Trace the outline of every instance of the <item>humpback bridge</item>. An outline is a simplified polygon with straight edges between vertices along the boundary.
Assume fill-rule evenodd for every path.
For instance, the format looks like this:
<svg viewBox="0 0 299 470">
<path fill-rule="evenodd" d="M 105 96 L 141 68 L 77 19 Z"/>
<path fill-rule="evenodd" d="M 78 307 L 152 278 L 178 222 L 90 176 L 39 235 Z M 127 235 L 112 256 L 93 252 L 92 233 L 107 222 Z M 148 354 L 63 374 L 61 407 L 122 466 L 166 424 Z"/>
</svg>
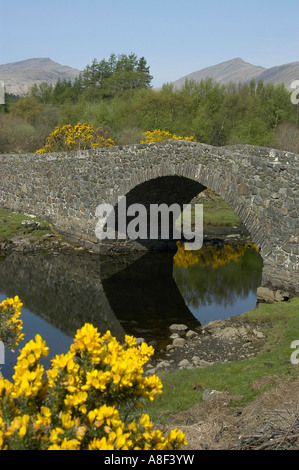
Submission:
<svg viewBox="0 0 299 470">
<path fill-rule="evenodd" d="M 66 237 L 99 250 L 122 250 L 156 248 L 150 241 L 138 240 L 133 245 L 124 240 L 114 243 L 100 242 L 95 235 L 95 228 L 98 221 L 95 214 L 98 204 L 107 203 L 117 207 L 118 197 L 126 195 L 127 204 L 138 203 L 148 206 L 152 204 L 187 204 L 199 193 L 208 187 L 223 198 L 240 218 L 249 232 L 252 240 L 258 247 L 264 262 L 263 285 L 269 283 L 277 289 L 283 289 L 294 294 L 299 294 L 299 224 L 298 183 L 299 155 L 267 148 L 248 146 L 236 146 L 221 148 L 193 142 L 172 140 L 162 142 L 51 154 L 0 155 L 0 205 L 11 210 L 33 214 L 51 222 L 56 229 Z"/>
</svg>

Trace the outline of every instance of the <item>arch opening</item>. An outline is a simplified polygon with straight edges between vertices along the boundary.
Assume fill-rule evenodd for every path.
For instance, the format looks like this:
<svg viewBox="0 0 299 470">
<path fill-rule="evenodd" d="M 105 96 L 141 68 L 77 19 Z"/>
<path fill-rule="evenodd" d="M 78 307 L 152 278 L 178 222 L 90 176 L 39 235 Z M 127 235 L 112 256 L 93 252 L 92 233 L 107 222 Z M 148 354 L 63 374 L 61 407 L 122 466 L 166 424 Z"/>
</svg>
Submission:
<svg viewBox="0 0 299 470">
<path fill-rule="evenodd" d="M 180 225 L 184 212 L 188 210 L 186 220 L 190 226 L 191 234 L 194 229 L 194 215 L 196 206 L 203 206 L 202 232 L 206 237 L 216 238 L 235 233 L 237 238 L 241 232 L 242 238 L 249 239 L 250 235 L 247 229 L 231 206 L 222 197 L 217 195 L 211 190 L 196 180 L 183 176 L 169 175 L 149 179 L 135 186 L 123 195 L 118 195 L 118 199 L 109 215 L 105 220 L 106 224 L 103 230 L 107 231 L 107 227 L 112 227 L 112 237 L 108 236 L 101 240 L 103 251 L 107 251 L 107 246 L 114 245 L 115 250 L 123 251 L 123 249 L 159 251 L 164 250 L 176 250 L 178 240 L 185 241 L 184 232 Z M 162 215 L 168 218 L 169 223 L 165 232 L 161 226 Z M 130 238 L 129 227 L 135 228 L 135 238 Z M 153 220 L 158 223 L 158 228 L 150 227 Z M 211 211 L 211 205 L 217 204 L 216 212 Z M 154 213 L 160 218 L 152 219 L 153 207 Z M 144 225 L 144 219 L 147 227 L 140 227 L 140 220 Z M 200 196 L 205 193 L 209 195 L 202 198 Z M 141 213 L 139 209 L 141 207 L 145 210 Z M 205 213 L 207 207 L 207 218 Z M 191 216 L 192 220 L 187 219 Z"/>
</svg>

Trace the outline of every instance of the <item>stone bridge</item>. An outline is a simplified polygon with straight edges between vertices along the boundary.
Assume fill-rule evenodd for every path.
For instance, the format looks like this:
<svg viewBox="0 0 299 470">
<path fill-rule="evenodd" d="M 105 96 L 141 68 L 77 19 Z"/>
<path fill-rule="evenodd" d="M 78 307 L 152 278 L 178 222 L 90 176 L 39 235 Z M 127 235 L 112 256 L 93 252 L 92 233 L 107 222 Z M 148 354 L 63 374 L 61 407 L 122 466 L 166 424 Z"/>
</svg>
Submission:
<svg viewBox="0 0 299 470">
<path fill-rule="evenodd" d="M 0 155 L 0 205 L 11 210 L 33 214 L 51 222 L 56 229 L 66 237 L 98 250 L 155 249 L 157 240 L 138 240 L 133 245 L 126 240 L 115 242 L 100 242 L 95 235 L 95 228 L 98 220 L 95 214 L 97 206 L 103 202 L 117 207 L 118 196 L 127 196 L 127 204 L 140 203 L 147 207 L 151 204 L 187 204 L 205 188 L 209 188 L 222 197 L 240 218 L 251 235 L 251 239 L 258 247 L 264 262 L 263 283 L 295 294 L 299 294 L 299 224 L 298 183 L 299 155 L 261 147 L 239 146 L 220 148 L 193 142 L 171 140 L 157 143 L 133 145 L 64 153 L 17 155 Z"/>
</svg>

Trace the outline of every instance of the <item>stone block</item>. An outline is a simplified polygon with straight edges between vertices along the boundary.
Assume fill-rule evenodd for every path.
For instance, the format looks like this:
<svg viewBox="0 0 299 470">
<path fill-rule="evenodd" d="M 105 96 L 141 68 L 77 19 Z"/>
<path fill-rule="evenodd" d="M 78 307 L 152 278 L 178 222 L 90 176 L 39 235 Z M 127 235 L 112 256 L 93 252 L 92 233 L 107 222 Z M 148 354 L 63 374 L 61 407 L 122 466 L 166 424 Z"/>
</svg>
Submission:
<svg viewBox="0 0 299 470">
<path fill-rule="evenodd" d="M 178 331 L 182 332 L 186 330 L 187 330 L 188 327 L 186 325 L 182 324 L 173 324 L 168 328 L 172 331 Z"/>
<path fill-rule="evenodd" d="M 257 290 L 257 296 L 259 300 L 265 301 L 268 303 L 274 303 L 275 301 L 275 299 L 274 292 L 270 289 L 266 287 L 259 287 Z"/>
<path fill-rule="evenodd" d="M 183 338 L 175 338 L 172 343 L 174 347 L 182 347 L 186 344 L 186 340 Z"/>
</svg>

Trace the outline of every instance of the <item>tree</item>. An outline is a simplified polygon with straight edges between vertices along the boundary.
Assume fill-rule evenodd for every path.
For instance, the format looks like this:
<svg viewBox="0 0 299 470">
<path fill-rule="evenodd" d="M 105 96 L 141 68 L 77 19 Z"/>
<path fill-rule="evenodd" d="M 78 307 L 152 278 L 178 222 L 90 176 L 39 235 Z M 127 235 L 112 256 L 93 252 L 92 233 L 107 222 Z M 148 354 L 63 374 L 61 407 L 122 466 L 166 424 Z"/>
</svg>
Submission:
<svg viewBox="0 0 299 470">
<path fill-rule="evenodd" d="M 111 54 L 108 60 L 104 59 L 99 62 L 95 58 L 84 70 L 81 77 L 83 86 L 84 88 L 99 87 L 101 94 L 104 98 L 111 97 L 122 94 L 129 89 L 148 88 L 153 77 L 149 74 L 149 68 L 144 57 L 138 58 L 133 52 L 129 55 L 123 54 L 116 56 L 115 54 Z"/>
<path fill-rule="evenodd" d="M 43 104 L 48 104 L 52 102 L 53 89 L 53 85 L 49 84 L 45 82 L 43 82 L 39 84 L 40 85 L 35 84 L 31 87 L 30 92 L 30 96 L 35 98 L 38 101 Z"/>
<path fill-rule="evenodd" d="M 10 113 L 12 116 L 16 116 L 22 118 L 29 123 L 34 125 L 35 124 L 42 109 L 42 105 L 32 96 L 28 96 L 20 99 L 15 103 L 11 105 Z"/>
<path fill-rule="evenodd" d="M 72 102 L 76 102 L 81 92 L 81 80 L 79 79 L 75 80 L 73 84 L 70 80 L 63 79 L 65 80 L 59 80 L 57 81 L 52 93 L 53 97 L 53 102 L 56 104 L 63 104 L 69 101 Z"/>
</svg>

